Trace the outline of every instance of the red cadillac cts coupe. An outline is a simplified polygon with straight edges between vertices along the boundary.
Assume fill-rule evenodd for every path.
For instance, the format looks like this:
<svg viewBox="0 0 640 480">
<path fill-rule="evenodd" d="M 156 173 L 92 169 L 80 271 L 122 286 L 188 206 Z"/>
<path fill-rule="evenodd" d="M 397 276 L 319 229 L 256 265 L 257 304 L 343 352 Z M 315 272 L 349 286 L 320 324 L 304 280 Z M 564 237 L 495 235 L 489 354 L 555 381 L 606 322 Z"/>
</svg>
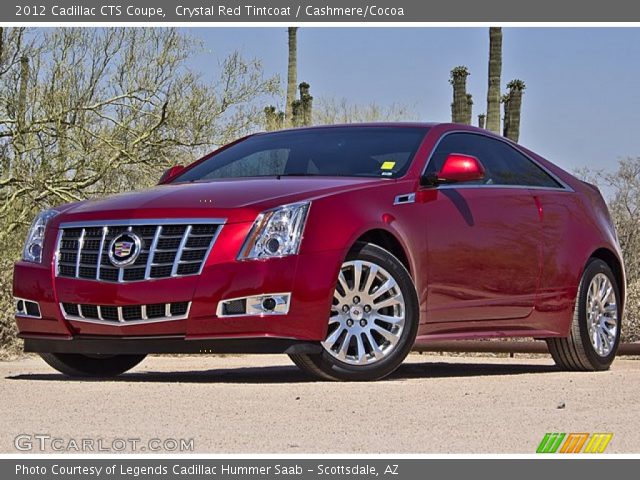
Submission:
<svg viewBox="0 0 640 480">
<path fill-rule="evenodd" d="M 598 189 L 579 180 L 533 152 L 484 130 L 453 124 L 376 124 L 306 128 L 247 136 L 186 167 L 172 167 L 153 189 L 59 206 L 38 214 L 28 235 L 22 260 L 15 264 L 14 291 L 17 323 L 26 351 L 37 352 L 55 369 L 72 376 L 113 376 L 133 368 L 149 353 L 284 352 L 303 370 L 321 378 L 336 380 L 373 380 L 394 372 L 414 345 L 436 339 L 496 337 L 532 337 L 546 340 L 556 364 L 568 370 L 605 370 L 612 363 L 619 343 L 625 284 L 623 261 L 612 221 Z"/>
</svg>

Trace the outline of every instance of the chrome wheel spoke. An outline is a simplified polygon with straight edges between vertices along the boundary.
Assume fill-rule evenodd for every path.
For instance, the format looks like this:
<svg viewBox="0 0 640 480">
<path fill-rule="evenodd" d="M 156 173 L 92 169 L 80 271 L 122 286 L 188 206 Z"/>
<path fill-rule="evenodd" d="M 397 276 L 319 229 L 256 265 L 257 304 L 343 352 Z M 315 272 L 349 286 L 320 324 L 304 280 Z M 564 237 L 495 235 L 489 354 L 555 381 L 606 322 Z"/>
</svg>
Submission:
<svg viewBox="0 0 640 480">
<path fill-rule="evenodd" d="M 400 305 L 401 301 L 403 301 L 401 295 L 395 295 L 388 298 L 381 301 L 382 302 L 376 303 L 374 304 L 374 308 L 377 310 L 393 306 Z"/>
<path fill-rule="evenodd" d="M 376 278 L 378 271 L 378 267 L 375 265 L 371 265 L 368 272 L 366 281 L 362 291 L 366 294 L 369 295 L 373 283 Z"/>
<path fill-rule="evenodd" d="M 374 300 L 374 301 L 384 294 L 389 292 L 398 285 L 396 283 L 392 278 L 390 278 L 374 292 L 371 296 L 372 300 Z"/>
<path fill-rule="evenodd" d="M 353 271 L 353 282 L 354 286 L 352 290 L 352 291 L 357 292 L 361 291 L 360 290 L 360 286 L 362 275 L 362 269 L 363 263 L 359 261 L 355 261 L 357 262 L 354 262 Z"/>
<path fill-rule="evenodd" d="M 372 355 L 373 355 L 375 359 L 379 359 L 383 357 L 384 355 L 377 342 L 373 337 L 371 333 L 371 331 L 367 331 L 365 334 L 368 341 L 371 346 L 372 350 Z"/>
<path fill-rule="evenodd" d="M 343 342 L 337 354 L 338 358 L 343 359 L 341 360 L 346 360 L 347 356 L 347 352 L 350 344 L 351 342 L 352 335 L 348 332 L 347 333 L 344 337 Z"/>
<path fill-rule="evenodd" d="M 356 352 L 355 356 L 357 359 L 358 363 L 363 364 L 361 363 L 366 363 L 367 359 L 367 354 L 364 347 L 364 343 L 360 335 L 355 335 L 356 341 Z"/>
<path fill-rule="evenodd" d="M 393 316 L 377 314 L 375 317 L 378 320 L 394 325 L 403 324 L 404 322 L 404 316 Z"/>
<path fill-rule="evenodd" d="M 346 295 L 349 291 L 350 293 L 350 288 L 348 286 L 346 279 L 342 270 L 341 270 L 338 277 L 338 281 L 340 285 L 345 293 Z M 342 294 L 341 297 L 343 297 Z"/>
<path fill-rule="evenodd" d="M 333 333 L 330 334 L 323 343 L 324 343 L 327 348 L 332 348 L 344 330 L 341 326 L 338 326 Z"/>
<path fill-rule="evenodd" d="M 391 345 L 395 345 L 396 344 L 398 340 L 398 336 L 382 328 L 373 328 L 373 330 L 384 337 Z"/>
<path fill-rule="evenodd" d="M 334 296 L 334 304 L 331 308 L 327 338 L 321 343 L 325 351 L 342 362 L 353 365 L 371 364 L 385 358 L 394 350 L 402 334 L 405 323 L 405 305 L 404 298 L 396 280 L 388 271 L 374 263 L 362 260 L 344 262 L 341 268 Z"/>
</svg>

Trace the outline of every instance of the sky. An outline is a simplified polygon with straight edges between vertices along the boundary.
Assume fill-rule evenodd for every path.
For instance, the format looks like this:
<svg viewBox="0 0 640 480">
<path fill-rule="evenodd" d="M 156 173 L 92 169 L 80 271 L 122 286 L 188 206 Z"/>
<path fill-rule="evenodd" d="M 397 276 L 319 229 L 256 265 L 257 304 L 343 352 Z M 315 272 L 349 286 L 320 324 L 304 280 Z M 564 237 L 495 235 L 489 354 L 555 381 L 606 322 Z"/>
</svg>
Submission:
<svg viewBox="0 0 640 480">
<path fill-rule="evenodd" d="M 520 143 L 570 171 L 583 167 L 613 170 L 619 158 L 640 156 L 640 28 L 547 28 L 519 27 L 503 29 L 503 58 L 502 87 L 505 92 L 508 80 L 516 78 L 524 80 L 527 86 L 523 100 Z M 388 105 L 394 103 L 408 106 L 420 121 L 450 121 L 451 86 L 448 82 L 450 68 L 465 64 L 471 71 L 466 88 L 474 97 L 473 118 L 486 111 L 488 52 L 488 28 L 352 28 L 301 27 L 298 31 L 298 81 L 309 82 L 313 97 L 346 98 L 353 103 Z M 218 64 L 211 61 L 211 55 L 220 60 L 236 49 L 245 56 L 262 60 L 266 75 L 280 74 L 284 91 L 287 63 L 287 31 L 282 27 L 244 28 L 209 28 L 190 28 L 190 33 L 203 41 L 206 51 L 190 60 L 194 67 L 213 79 Z"/>
</svg>

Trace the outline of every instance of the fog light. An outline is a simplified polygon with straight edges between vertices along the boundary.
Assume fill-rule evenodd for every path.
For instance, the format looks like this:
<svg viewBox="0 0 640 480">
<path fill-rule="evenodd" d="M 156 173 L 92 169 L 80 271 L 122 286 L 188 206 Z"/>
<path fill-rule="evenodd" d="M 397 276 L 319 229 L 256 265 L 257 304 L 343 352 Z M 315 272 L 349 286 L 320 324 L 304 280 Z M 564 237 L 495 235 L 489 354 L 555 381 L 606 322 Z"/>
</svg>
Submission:
<svg viewBox="0 0 640 480">
<path fill-rule="evenodd" d="M 268 294 L 223 300 L 218 304 L 216 314 L 219 317 L 247 316 L 248 315 L 283 315 L 287 314 L 289 310 L 291 293 L 280 293 L 278 294 Z"/>
<path fill-rule="evenodd" d="M 15 311 L 16 316 L 32 318 L 41 318 L 41 313 L 39 305 L 37 302 L 32 301 L 20 298 L 15 298 L 15 303 L 16 313 Z"/>
<path fill-rule="evenodd" d="M 272 311 L 277 307 L 277 303 L 275 299 L 271 297 L 268 297 L 263 299 L 262 306 L 263 310 L 268 311 Z"/>
</svg>

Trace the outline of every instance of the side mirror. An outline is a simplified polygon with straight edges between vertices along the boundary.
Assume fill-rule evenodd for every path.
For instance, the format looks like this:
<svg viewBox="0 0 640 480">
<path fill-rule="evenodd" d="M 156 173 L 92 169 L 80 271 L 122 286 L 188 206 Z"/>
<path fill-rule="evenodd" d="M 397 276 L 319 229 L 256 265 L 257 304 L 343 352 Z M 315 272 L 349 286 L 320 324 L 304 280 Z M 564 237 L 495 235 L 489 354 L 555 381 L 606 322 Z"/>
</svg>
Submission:
<svg viewBox="0 0 640 480">
<path fill-rule="evenodd" d="M 479 159 L 473 156 L 454 153 L 450 153 L 446 159 L 439 173 L 429 175 L 423 179 L 423 184 L 430 185 L 446 184 L 482 180 L 485 176 L 485 170 Z"/>
<path fill-rule="evenodd" d="M 185 167 L 180 165 L 176 165 L 171 167 L 164 171 L 158 182 L 158 186 L 165 183 L 169 180 L 176 176 L 180 173 L 185 169 Z"/>
</svg>

